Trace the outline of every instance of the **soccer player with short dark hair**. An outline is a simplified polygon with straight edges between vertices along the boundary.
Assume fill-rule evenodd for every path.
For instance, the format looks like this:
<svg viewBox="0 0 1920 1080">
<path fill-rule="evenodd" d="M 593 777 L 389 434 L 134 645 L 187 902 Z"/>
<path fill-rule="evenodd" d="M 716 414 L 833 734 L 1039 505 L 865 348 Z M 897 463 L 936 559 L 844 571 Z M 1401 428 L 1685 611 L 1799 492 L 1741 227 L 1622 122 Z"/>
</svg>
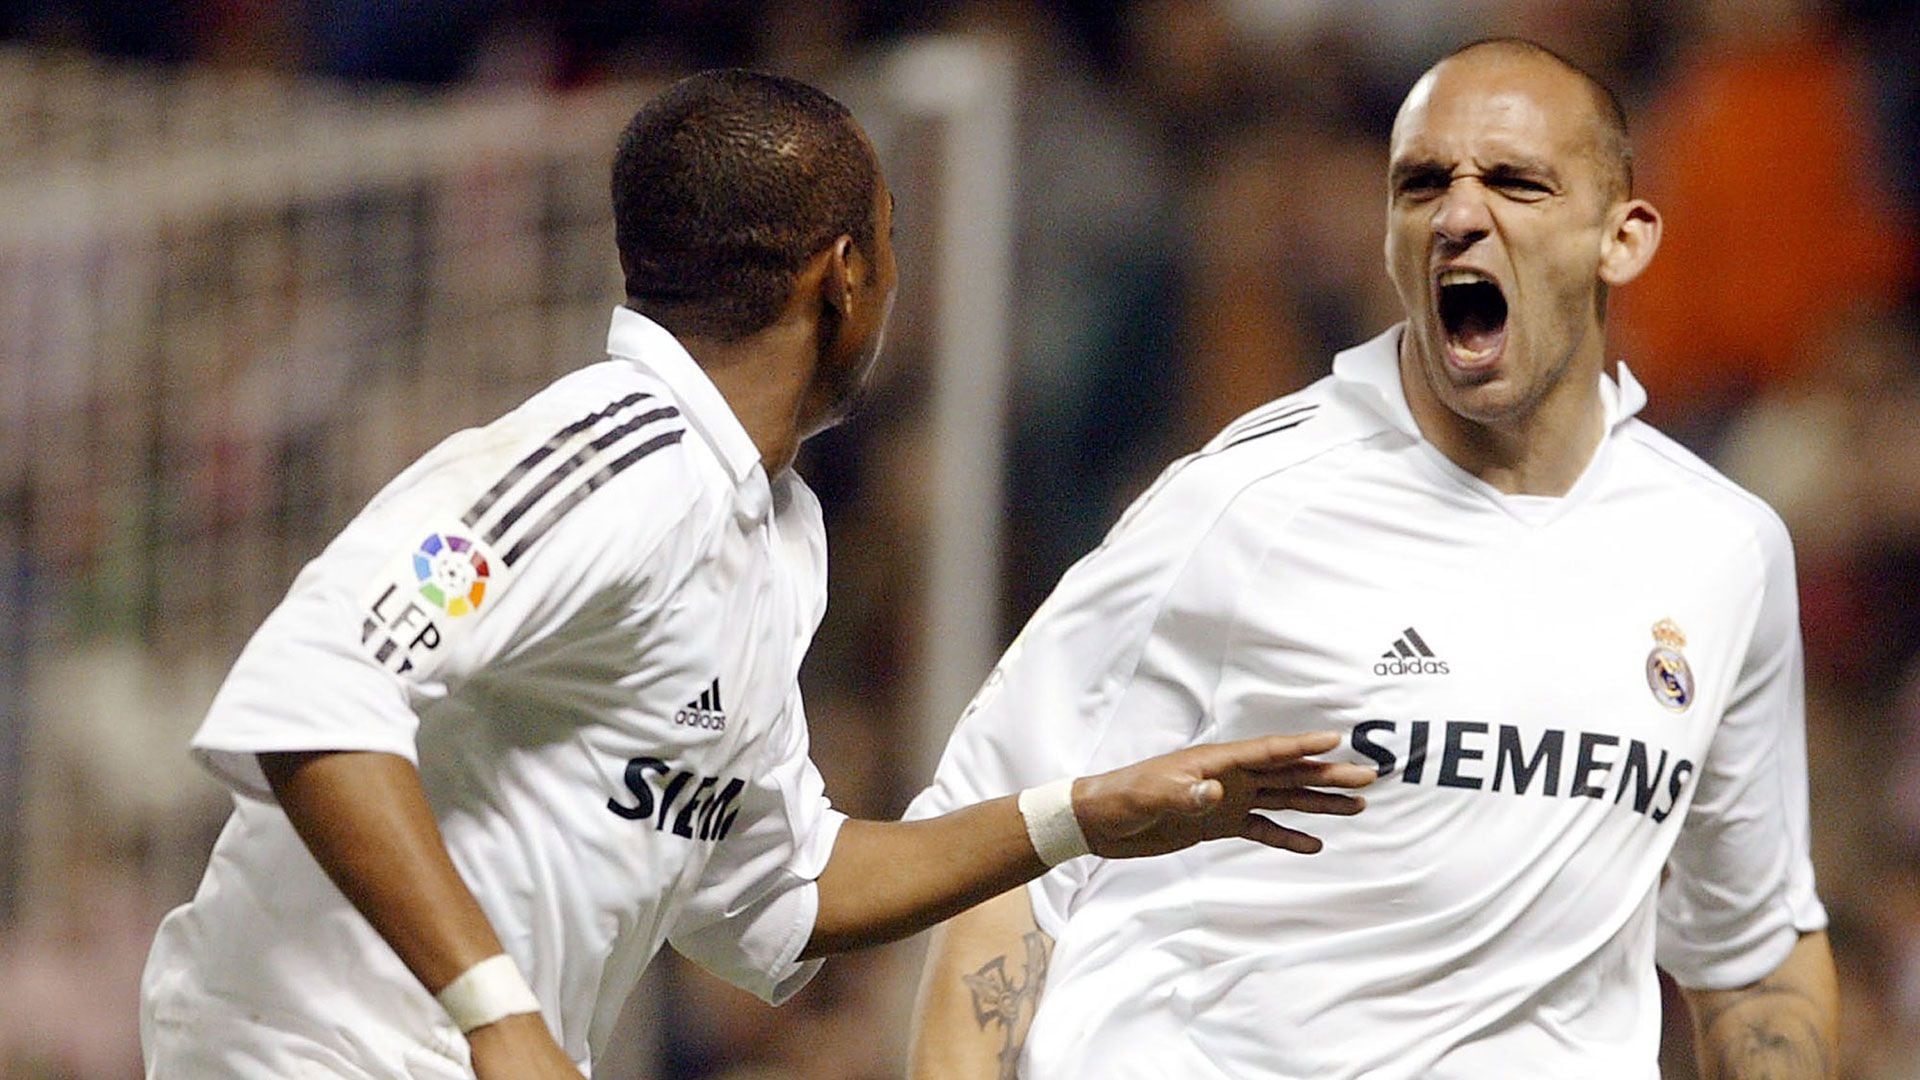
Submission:
<svg viewBox="0 0 1920 1080">
<path fill-rule="evenodd" d="M 734 70 L 688 78 L 640 110 L 620 143 L 612 186 L 628 302 L 613 313 L 606 360 L 566 375 L 496 422 L 451 436 L 392 481 L 302 574 L 238 659 L 192 746 L 237 797 L 197 895 L 162 924 L 143 981 L 142 1032 L 149 1076 L 169 1080 L 334 1078 L 538 1080 L 587 1072 L 648 960 L 664 944 L 772 1002 L 804 985 L 824 954 L 902 937 L 1079 854 L 1150 855 L 1229 835 L 1305 851 L 1317 842 L 1250 811 L 1286 807 L 1350 814 L 1359 801 L 1314 787 L 1364 786 L 1371 771 L 1306 758 L 1337 745 L 1326 732 L 1195 748 L 1096 776 L 1059 780 L 924 823 L 853 821 L 832 810 L 810 761 L 797 670 L 825 605 L 825 540 L 818 502 L 791 467 L 799 442 L 844 416 L 871 372 L 895 290 L 891 198 L 868 139 L 841 105 L 795 80 Z"/>
</svg>

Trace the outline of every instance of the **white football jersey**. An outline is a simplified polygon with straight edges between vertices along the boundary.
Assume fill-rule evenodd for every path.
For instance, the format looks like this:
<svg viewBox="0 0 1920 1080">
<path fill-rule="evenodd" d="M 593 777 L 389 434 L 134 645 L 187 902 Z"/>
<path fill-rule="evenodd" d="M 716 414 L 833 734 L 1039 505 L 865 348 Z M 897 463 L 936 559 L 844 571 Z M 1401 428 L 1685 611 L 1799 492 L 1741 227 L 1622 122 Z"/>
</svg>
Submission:
<svg viewBox="0 0 1920 1080">
<path fill-rule="evenodd" d="M 162 1076 L 290 1076 L 318 1057 L 318 1075 L 468 1076 L 466 1044 L 445 1013 L 320 870 L 267 790 L 255 756 L 262 751 L 375 750 L 414 759 L 455 863 L 531 985 L 561 1046 L 587 1070 L 643 968 L 663 942 L 771 1002 L 801 987 L 819 965 L 796 962 L 818 910 L 814 883 L 841 824 L 810 761 L 796 674 L 825 606 L 825 536 L 818 501 L 791 469 L 769 480 L 752 442 L 706 375 L 664 329 L 624 307 L 613 314 L 608 360 L 565 376 L 502 419 L 448 438 L 390 484 L 301 575 L 241 655 L 193 743 L 194 752 L 236 791 L 235 806 L 196 897 L 165 920 L 148 963 L 142 1013 L 150 1066 Z"/>
<path fill-rule="evenodd" d="M 915 817 L 1201 742 L 1333 728 L 1346 742 L 1330 757 L 1378 766 L 1365 813 L 1350 819 L 1280 815 L 1326 840 L 1324 852 L 1307 858 L 1232 839 L 1145 861 L 1070 860 L 1029 888 L 1040 926 L 1058 941 L 1022 1064 L 1029 1078 L 1654 1077 L 1661 1018 L 1655 961 L 1688 987 L 1738 987 L 1770 973 L 1805 932 L 1825 925 L 1809 866 L 1801 658 L 1790 540 L 1772 511 L 1632 416 L 1645 397 L 1626 371 L 1602 382 L 1608 432 L 1581 478 L 1562 499 L 1506 496 L 1459 468 L 1419 435 L 1398 379 L 1398 328 L 1337 357 L 1331 377 L 1240 419 L 1200 452 L 1175 463 L 1037 611 L 958 725 L 932 785 L 908 811 Z"/>
</svg>

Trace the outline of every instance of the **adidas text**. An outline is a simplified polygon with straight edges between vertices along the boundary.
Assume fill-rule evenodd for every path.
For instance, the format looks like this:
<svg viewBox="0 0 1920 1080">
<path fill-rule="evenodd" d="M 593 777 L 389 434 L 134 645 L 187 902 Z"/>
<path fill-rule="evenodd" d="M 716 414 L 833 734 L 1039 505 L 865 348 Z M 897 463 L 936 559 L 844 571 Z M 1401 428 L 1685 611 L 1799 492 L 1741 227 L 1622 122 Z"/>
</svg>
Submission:
<svg viewBox="0 0 1920 1080">
<path fill-rule="evenodd" d="M 726 731 L 726 718 L 724 714 L 705 709 L 683 708 L 674 713 L 673 722 L 677 725 L 691 727 L 714 731 Z"/>
<path fill-rule="evenodd" d="M 1374 665 L 1373 670 L 1376 675 L 1384 676 L 1395 675 L 1450 674 L 1448 663 L 1443 660 L 1415 658 L 1396 658 L 1392 660 L 1384 660 Z"/>
</svg>

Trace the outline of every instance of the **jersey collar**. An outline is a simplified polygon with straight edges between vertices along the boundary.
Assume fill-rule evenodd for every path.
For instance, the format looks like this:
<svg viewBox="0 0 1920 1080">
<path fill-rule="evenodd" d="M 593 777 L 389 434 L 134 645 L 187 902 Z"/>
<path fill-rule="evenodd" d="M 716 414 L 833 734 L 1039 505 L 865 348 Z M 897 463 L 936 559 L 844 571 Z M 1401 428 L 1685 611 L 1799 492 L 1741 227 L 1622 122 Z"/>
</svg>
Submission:
<svg viewBox="0 0 1920 1080">
<path fill-rule="evenodd" d="M 1337 382 L 1354 392 L 1385 419 L 1408 435 L 1418 438 L 1422 435 L 1407 403 L 1399 369 L 1399 347 L 1405 324 L 1401 322 L 1368 342 L 1340 352 L 1334 359 L 1333 373 Z M 1619 363 L 1617 381 L 1603 373 L 1600 377 L 1600 388 L 1609 432 L 1613 430 L 1640 411 L 1647 401 L 1647 394 L 1624 364 Z"/>
<path fill-rule="evenodd" d="M 623 305 L 614 308 L 607 346 L 609 355 L 632 363 L 658 376 L 673 392 L 684 412 L 723 462 L 736 483 L 744 483 L 760 464 L 760 452 L 711 379 L 672 334 L 653 320 Z"/>
</svg>

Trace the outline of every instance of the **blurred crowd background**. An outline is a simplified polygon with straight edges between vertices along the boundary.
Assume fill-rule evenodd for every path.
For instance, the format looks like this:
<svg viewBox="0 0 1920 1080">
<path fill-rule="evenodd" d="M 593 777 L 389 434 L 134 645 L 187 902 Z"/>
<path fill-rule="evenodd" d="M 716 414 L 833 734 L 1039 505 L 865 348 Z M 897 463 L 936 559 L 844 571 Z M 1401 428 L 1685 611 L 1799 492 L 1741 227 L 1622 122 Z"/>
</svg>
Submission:
<svg viewBox="0 0 1920 1080">
<path fill-rule="evenodd" d="M 1920 4 L 1832 0 L 655 0 L 104 0 L 0 2 L 0 777 L 0 1079 L 137 1077 L 136 983 L 154 925 L 196 882 L 227 800 L 185 760 L 184 743 L 231 658 L 298 568 L 389 474 L 448 430 L 492 416 L 559 370 L 596 359 L 618 286 L 605 226 L 604 158 L 641 89 L 705 66 L 748 64 L 851 87 L 876 56 L 925 35 L 962 35 L 1011 57 L 1016 107 L 1003 640 L 1162 465 L 1247 408 L 1324 375 L 1334 354 L 1399 318 L 1381 263 L 1386 132 L 1401 95 L 1432 59 L 1468 39 L 1518 33 L 1562 51 L 1617 89 L 1633 123 L 1639 189 L 1666 212 L 1667 237 L 1650 273 L 1615 296 L 1610 347 L 1651 390 L 1647 416 L 1776 506 L 1796 535 L 1807 651 L 1815 847 L 1845 997 L 1845 1077 L 1920 1078 L 1920 305 L 1915 250 L 1920 175 Z M 919 722 L 903 689 L 918 633 L 925 520 L 924 293 L 932 246 L 922 209 L 901 200 L 903 302 L 878 403 L 853 425 L 812 444 L 801 465 L 826 499 L 835 546 L 832 610 L 806 671 L 817 758 L 839 805 L 857 815 L 897 815 L 922 781 L 898 750 Z M 913 943 L 838 960 L 788 1007 L 772 1010 L 666 957 L 631 1006 L 631 1035 L 596 1074 L 614 1080 L 865 1079 L 899 1075 L 918 960 Z M 430 160 L 446 131 L 459 167 L 419 178 L 385 159 Z M 1679 1015 L 1672 1018 L 1666 1075 L 1693 1076 Z M 912 139 L 882 140 L 889 170 L 911 173 Z M 523 126 L 500 134 L 475 118 L 503 100 Z M 295 167 L 264 149 L 292 142 Z"/>
</svg>

